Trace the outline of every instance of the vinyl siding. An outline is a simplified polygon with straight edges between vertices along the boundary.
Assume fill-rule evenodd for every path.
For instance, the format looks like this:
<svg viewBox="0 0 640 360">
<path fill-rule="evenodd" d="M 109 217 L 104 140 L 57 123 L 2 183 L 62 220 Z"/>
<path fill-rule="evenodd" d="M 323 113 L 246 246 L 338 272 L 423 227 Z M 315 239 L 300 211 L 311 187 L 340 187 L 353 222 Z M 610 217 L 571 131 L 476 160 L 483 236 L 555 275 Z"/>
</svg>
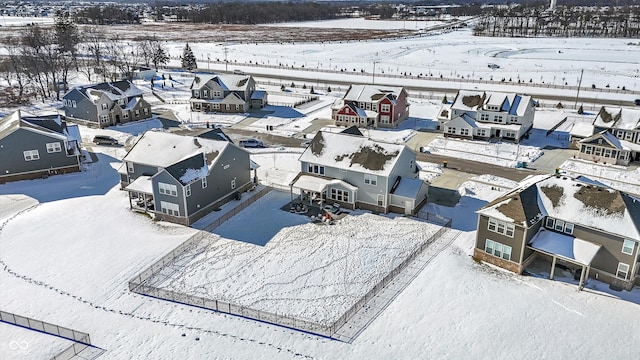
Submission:
<svg viewBox="0 0 640 360">
<path fill-rule="evenodd" d="M 45 170 L 79 165 L 78 157 L 74 155 L 68 156 L 66 152 L 66 145 L 64 140 L 20 128 L 2 139 L 0 139 L 0 172 L 3 176 L 15 175 L 21 173 L 41 170 Z M 28 150 L 38 150 L 39 160 L 25 161 L 23 152 Z M 61 152 L 47 153 L 46 143 L 60 142 Z"/>
</svg>

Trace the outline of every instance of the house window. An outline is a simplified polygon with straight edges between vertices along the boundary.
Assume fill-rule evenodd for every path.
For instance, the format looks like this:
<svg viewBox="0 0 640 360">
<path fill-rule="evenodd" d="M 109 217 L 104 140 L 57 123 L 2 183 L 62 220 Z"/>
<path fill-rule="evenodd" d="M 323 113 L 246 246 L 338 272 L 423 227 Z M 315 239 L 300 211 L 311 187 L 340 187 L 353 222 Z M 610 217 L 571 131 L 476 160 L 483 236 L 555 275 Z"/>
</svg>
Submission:
<svg viewBox="0 0 640 360">
<path fill-rule="evenodd" d="M 168 214 L 174 216 L 180 216 L 179 213 L 179 208 L 178 204 L 171 203 L 169 202 L 161 201 L 161 211 L 166 214 Z"/>
<path fill-rule="evenodd" d="M 236 180 L 235 178 L 231 180 L 231 189 L 235 189 L 236 187 Z"/>
<path fill-rule="evenodd" d="M 185 187 L 185 197 L 190 197 L 191 195 L 191 188 L 190 184 L 187 184 Z"/>
<path fill-rule="evenodd" d="M 159 193 L 161 194 L 173 196 L 177 196 L 177 186 L 175 185 L 163 183 L 159 182 L 158 185 L 159 189 Z"/>
<path fill-rule="evenodd" d="M 72 100 L 72 107 L 75 108 L 76 108 L 76 100 Z"/>
<path fill-rule="evenodd" d="M 469 129 L 461 129 L 460 134 L 464 136 L 468 136 L 469 134 Z"/>
<path fill-rule="evenodd" d="M 199 97 L 199 95 L 200 95 L 198 90 L 194 90 L 193 92 L 193 96 L 195 97 Z"/>
<path fill-rule="evenodd" d="M 381 115 L 380 119 L 381 123 L 386 124 L 390 123 L 390 117 L 387 115 Z"/>
<path fill-rule="evenodd" d="M 381 107 L 381 112 L 387 113 L 390 112 L 390 104 L 382 104 Z"/>
<path fill-rule="evenodd" d="M 546 226 L 548 228 L 553 229 L 555 225 L 555 219 L 551 218 L 547 218 L 545 227 Z"/>
<path fill-rule="evenodd" d="M 583 148 L 583 152 L 588 155 L 590 155 L 592 152 L 592 147 L 590 146 L 584 146 Z"/>
<path fill-rule="evenodd" d="M 377 197 L 377 205 L 382 207 L 383 205 L 384 207 L 384 195 L 380 194 L 378 194 Z"/>
<path fill-rule="evenodd" d="M 134 163 L 132 162 L 127 162 L 127 167 L 128 173 L 134 173 Z"/>
<path fill-rule="evenodd" d="M 616 275 L 619 278 L 626 280 L 628 275 L 629 269 L 629 265 L 621 262 L 618 265 Z"/>
<path fill-rule="evenodd" d="M 128 112 L 124 112 L 122 115 L 123 119 L 127 119 L 129 118 L 129 114 Z"/>
<path fill-rule="evenodd" d="M 55 142 L 53 143 L 47 143 L 46 145 L 47 151 L 48 153 L 52 153 L 61 152 L 61 147 L 60 142 Z"/>
<path fill-rule="evenodd" d="M 489 114 L 484 114 L 484 113 L 480 115 L 480 120 L 483 121 L 489 121 Z"/>
<path fill-rule="evenodd" d="M 219 91 L 213 91 L 213 96 L 218 98 L 222 96 L 222 93 Z"/>
<path fill-rule="evenodd" d="M 486 130 L 484 129 L 478 129 L 477 131 L 477 135 L 483 137 L 487 136 L 486 135 Z"/>
<path fill-rule="evenodd" d="M 616 137 L 620 139 L 623 139 L 624 137 L 625 132 L 622 130 L 617 130 L 616 133 Z"/>
<path fill-rule="evenodd" d="M 230 104 L 226 104 L 225 107 L 226 110 L 230 110 Z"/>
<path fill-rule="evenodd" d="M 513 237 L 515 232 L 515 225 L 511 224 L 491 218 L 489 218 L 488 225 L 488 230 L 494 232 L 510 237 Z"/>
<path fill-rule="evenodd" d="M 558 231 L 562 232 L 564 229 L 564 221 L 558 220 L 556 220 L 555 225 L 555 230 Z"/>
<path fill-rule="evenodd" d="M 625 135 L 625 140 L 630 141 L 632 140 L 632 137 L 633 133 L 631 132 L 627 132 Z"/>
<path fill-rule="evenodd" d="M 502 123 L 503 119 L 502 115 L 496 115 L 494 118 L 494 122 Z"/>
<path fill-rule="evenodd" d="M 145 108 L 143 109 L 144 115 L 148 115 L 149 113 L 149 109 L 147 108 Z"/>
<path fill-rule="evenodd" d="M 139 110 L 135 110 L 135 117 L 139 117 L 140 113 L 140 111 Z"/>
<path fill-rule="evenodd" d="M 447 132 L 450 134 L 455 134 L 456 132 L 456 128 L 454 127 L 448 127 Z"/>
<path fill-rule="evenodd" d="M 622 253 L 629 255 L 632 255 L 633 253 L 635 243 L 632 241 L 627 239 L 623 241 Z"/>
<path fill-rule="evenodd" d="M 571 235 L 572 233 L 573 235 L 574 225 L 575 224 L 570 223 L 565 223 L 565 225 L 564 232 Z"/>
<path fill-rule="evenodd" d="M 516 123 L 518 122 L 518 118 L 515 116 L 511 116 L 509 120 L 512 123 Z"/>
<path fill-rule="evenodd" d="M 105 103 L 101 103 L 101 106 L 102 110 L 106 110 L 108 109 L 108 105 Z"/>
<path fill-rule="evenodd" d="M 207 178 L 205 177 L 203 177 L 201 181 L 202 187 L 202 189 L 206 189 L 207 187 Z"/>
<path fill-rule="evenodd" d="M 203 90 L 203 97 L 206 98 L 208 97 L 208 90 L 204 89 L 206 90 Z"/>
<path fill-rule="evenodd" d="M 240 111 L 241 108 L 239 104 L 236 104 L 235 106 L 235 110 L 238 111 Z"/>
<path fill-rule="evenodd" d="M 100 117 L 100 121 L 104 123 L 109 121 L 109 116 L 107 115 L 101 115 Z"/>
<path fill-rule="evenodd" d="M 574 230 L 574 224 L 548 217 L 545 226 L 550 229 L 555 230 L 559 232 L 563 232 L 567 234 L 572 235 Z"/>
<path fill-rule="evenodd" d="M 377 176 L 368 174 L 364 174 L 364 183 L 370 185 L 377 186 Z"/>
<path fill-rule="evenodd" d="M 512 247 L 499 243 L 489 239 L 486 239 L 485 246 L 485 252 L 494 256 L 507 260 L 511 260 Z"/>
<path fill-rule="evenodd" d="M 214 103 L 213 105 L 213 109 L 215 110 L 219 110 L 220 108 L 220 104 L 218 103 Z"/>
<path fill-rule="evenodd" d="M 331 190 L 331 198 L 335 200 L 345 202 L 349 202 L 349 192 L 341 189 L 337 189 L 333 188 Z"/>
<path fill-rule="evenodd" d="M 38 150 L 29 150 L 27 151 L 23 151 L 23 153 L 25 161 L 29 161 L 38 160 L 39 158 L 39 154 Z"/>
<path fill-rule="evenodd" d="M 308 164 L 308 171 L 309 173 L 313 173 L 323 175 L 325 174 L 325 167 L 323 166 L 316 165 L 312 164 Z"/>
</svg>

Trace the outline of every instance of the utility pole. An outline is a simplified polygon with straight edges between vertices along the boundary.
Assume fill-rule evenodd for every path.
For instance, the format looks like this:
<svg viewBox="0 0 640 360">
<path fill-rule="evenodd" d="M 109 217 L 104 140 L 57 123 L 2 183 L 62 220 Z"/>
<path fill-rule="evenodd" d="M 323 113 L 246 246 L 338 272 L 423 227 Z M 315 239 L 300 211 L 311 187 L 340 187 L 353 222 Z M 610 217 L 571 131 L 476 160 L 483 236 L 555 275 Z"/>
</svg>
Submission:
<svg viewBox="0 0 640 360">
<path fill-rule="evenodd" d="M 576 97 L 574 105 L 574 110 L 577 106 L 578 99 L 579 97 L 579 93 L 583 76 L 583 69 L 581 69 L 581 74 L 579 80 Z"/>
<path fill-rule="evenodd" d="M 225 62 L 225 72 L 228 72 L 228 61 L 227 57 L 228 53 L 228 49 L 226 45 L 226 42 L 224 46 Z"/>
<path fill-rule="evenodd" d="M 376 84 L 375 83 L 375 71 L 376 63 L 378 62 L 374 61 L 373 64 L 372 82 L 372 85 Z"/>
</svg>

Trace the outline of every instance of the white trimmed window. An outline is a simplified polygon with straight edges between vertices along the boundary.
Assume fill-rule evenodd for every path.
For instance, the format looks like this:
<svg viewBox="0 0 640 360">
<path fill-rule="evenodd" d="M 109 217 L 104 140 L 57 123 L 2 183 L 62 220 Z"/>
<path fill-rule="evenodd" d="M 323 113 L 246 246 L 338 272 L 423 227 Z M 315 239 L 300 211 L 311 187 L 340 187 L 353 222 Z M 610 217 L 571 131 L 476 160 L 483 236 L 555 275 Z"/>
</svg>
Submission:
<svg viewBox="0 0 640 360">
<path fill-rule="evenodd" d="M 236 180 L 235 178 L 231 180 L 231 189 L 235 189 L 236 187 Z"/>
<path fill-rule="evenodd" d="M 161 210 L 163 213 L 175 216 L 180 216 L 179 213 L 179 208 L 178 204 L 171 203 L 169 202 L 161 201 Z"/>
<path fill-rule="evenodd" d="M 368 174 L 364 174 L 364 183 L 370 185 L 377 186 L 377 176 Z"/>
<path fill-rule="evenodd" d="M 456 128 L 454 127 L 448 127 L 447 132 L 450 134 L 455 134 L 456 132 Z"/>
<path fill-rule="evenodd" d="M 104 123 L 109 121 L 109 116 L 107 115 L 101 115 L 100 117 L 100 121 Z"/>
<path fill-rule="evenodd" d="M 515 225 L 511 224 L 491 218 L 489 218 L 488 225 L 488 230 L 494 232 L 510 237 L 514 236 L 515 229 Z"/>
<path fill-rule="evenodd" d="M 217 98 L 221 97 L 222 95 L 221 91 L 213 91 L 213 96 Z"/>
<path fill-rule="evenodd" d="M 202 187 L 202 189 L 206 189 L 208 185 L 207 182 L 207 178 L 205 177 L 203 177 L 201 181 Z"/>
<path fill-rule="evenodd" d="M 147 108 L 143 108 L 143 111 L 144 115 L 148 115 L 149 113 L 149 109 Z"/>
<path fill-rule="evenodd" d="M 494 256 L 507 260 L 511 260 L 512 247 L 499 243 L 489 239 L 486 239 L 485 246 L 485 252 Z"/>
<path fill-rule="evenodd" d="M 127 162 L 127 169 L 128 173 L 134 173 L 135 171 L 134 167 L 134 163 L 132 162 Z"/>
<path fill-rule="evenodd" d="M 72 107 L 75 108 L 76 108 L 76 104 L 77 106 L 76 101 L 77 100 L 72 100 L 71 103 L 72 103 Z"/>
<path fill-rule="evenodd" d="M 381 123 L 386 124 L 390 123 L 390 119 L 389 115 L 381 115 L 380 120 Z"/>
<path fill-rule="evenodd" d="M 190 197 L 191 195 L 191 188 L 190 184 L 187 184 L 185 187 L 185 197 Z"/>
<path fill-rule="evenodd" d="M 626 280 L 628 275 L 629 269 L 629 265 L 624 263 L 620 262 L 617 268 L 616 277 Z"/>
<path fill-rule="evenodd" d="M 633 241 L 626 239 L 625 239 L 623 243 L 622 252 L 623 253 L 628 255 L 632 255 L 633 253 L 635 243 Z"/>
<path fill-rule="evenodd" d="M 199 90 L 194 90 L 193 93 L 193 97 L 199 97 L 200 95 Z"/>
<path fill-rule="evenodd" d="M 381 107 L 381 112 L 385 112 L 386 113 L 390 112 L 390 105 L 388 104 L 382 104 Z"/>
<path fill-rule="evenodd" d="M 338 201 L 349 202 L 349 192 L 345 190 L 333 188 L 331 188 L 331 198 Z"/>
<path fill-rule="evenodd" d="M 127 112 L 123 112 L 122 117 L 122 118 L 126 120 L 127 119 L 129 119 L 129 113 Z"/>
<path fill-rule="evenodd" d="M 550 229 L 555 230 L 559 232 L 563 232 L 567 234 L 572 235 L 574 230 L 574 224 L 559 220 L 549 217 L 546 220 L 545 226 Z"/>
<path fill-rule="evenodd" d="M 469 129 L 464 128 L 460 130 L 460 134 L 464 136 L 468 136 L 469 134 Z"/>
<path fill-rule="evenodd" d="M 486 135 L 486 130 L 484 129 L 478 129 L 477 131 L 477 135 L 483 137 L 487 136 Z"/>
<path fill-rule="evenodd" d="M 202 94 L 203 92 L 203 97 L 206 98 L 208 97 L 208 90 L 204 89 L 203 88 Z"/>
<path fill-rule="evenodd" d="M 484 114 L 484 113 L 480 115 L 480 120 L 483 121 L 489 121 L 489 114 Z"/>
<path fill-rule="evenodd" d="M 55 142 L 53 143 L 47 143 L 46 145 L 47 151 L 48 153 L 52 153 L 61 152 L 61 147 L 60 142 Z"/>
<path fill-rule="evenodd" d="M 108 109 L 108 105 L 106 103 L 102 103 L 101 106 L 102 110 L 106 110 Z"/>
<path fill-rule="evenodd" d="M 139 117 L 140 113 L 140 111 L 139 110 L 135 110 L 135 114 L 134 112 L 135 117 Z"/>
<path fill-rule="evenodd" d="M 38 150 L 29 150 L 27 151 L 23 151 L 23 153 L 25 161 L 29 161 L 38 160 L 39 158 L 39 154 Z"/>
<path fill-rule="evenodd" d="M 159 189 L 159 193 L 162 194 L 172 196 L 177 196 L 177 186 L 175 185 L 163 183 L 159 182 L 158 185 Z"/>
<path fill-rule="evenodd" d="M 312 164 L 308 164 L 308 171 L 309 173 L 313 173 L 323 175 L 325 174 L 325 167 L 323 166 Z"/>
<path fill-rule="evenodd" d="M 502 115 L 496 115 L 494 118 L 494 122 L 502 123 L 503 122 L 503 118 Z"/>
<path fill-rule="evenodd" d="M 214 103 L 213 105 L 213 109 L 215 110 L 219 110 L 220 108 L 220 104 L 218 103 Z"/>
<path fill-rule="evenodd" d="M 235 106 L 235 110 L 237 111 L 241 111 L 239 110 L 241 109 L 239 104 L 236 104 Z"/>
</svg>

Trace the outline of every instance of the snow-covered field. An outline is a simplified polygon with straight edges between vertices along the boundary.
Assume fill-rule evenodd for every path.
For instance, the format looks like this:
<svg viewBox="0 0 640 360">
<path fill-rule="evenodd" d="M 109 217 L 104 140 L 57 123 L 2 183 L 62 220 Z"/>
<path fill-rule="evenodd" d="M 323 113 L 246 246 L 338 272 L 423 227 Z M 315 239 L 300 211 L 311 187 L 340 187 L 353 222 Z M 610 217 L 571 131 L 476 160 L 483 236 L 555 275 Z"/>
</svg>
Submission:
<svg viewBox="0 0 640 360">
<path fill-rule="evenodd" d="M 394 216 L 388 217 L 359 212 L 354 212 L 330 226 L 313 224 L 306 215 L 293 214 L 279 209 L 290 201 L 290 193 L 273 191 L 213 231 L 213 235 L 184 253 L 149 281 L 154 287 L 225 302 L 257 310 L 275 313 L 327 326 L 331 325 L 416 249 L 431 238 L 441 227 L 430 223 Z M 375 233 L 366 229 L 379 228 Z M 247 222 L 253 225 L 247 228 Z"/>
<path fill-rule="evenodd" d="M 457 157 L 507 167 L 513 167 L 522 166 L 523 163 L 531 164 L 543 154 L 540 148 L 512 143 L 490 143 L 482 141 L 473 141 L 450 138 L 437 138 L 428 144 L 425 150 L 435 154 L 453 157 Z"/>
</svg>

